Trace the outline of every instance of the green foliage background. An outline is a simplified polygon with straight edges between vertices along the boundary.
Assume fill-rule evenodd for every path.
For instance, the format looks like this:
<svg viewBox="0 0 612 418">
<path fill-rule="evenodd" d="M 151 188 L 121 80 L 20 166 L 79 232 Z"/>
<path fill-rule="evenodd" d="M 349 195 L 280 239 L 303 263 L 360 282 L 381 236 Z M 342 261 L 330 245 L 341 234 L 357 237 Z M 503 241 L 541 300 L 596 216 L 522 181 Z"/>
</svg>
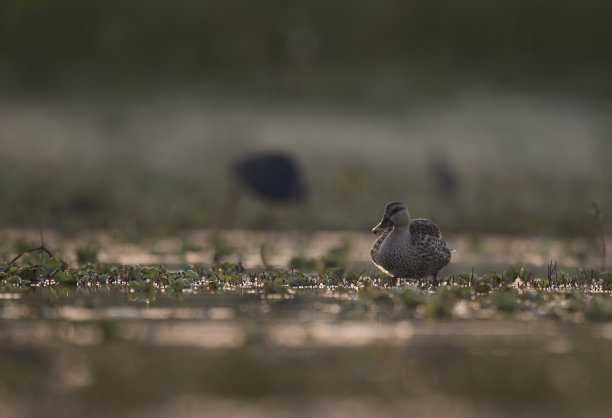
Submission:
<svg viewBox="0 0 612 418">
<path fill-rule="evenodd" d="M 232 160 L 264 147 L 268 134 L 284 130 L 286 149 L 299 159 L 311 187 L 310 205 L 302 211 L 285 211 L 272 223 L 260 218 L 268 209 L 255 199 L 239 209 L 239 227 L 302 229 L 369 229 L 387 200 L 405 200 L 415 216 L 433 218 L 448 231 L 590 235 L 595 227 L 587 209 L 591 201 L 598 201 L 604 210 L 611 208 L 609 162 L 612 157 L 612 128 L 606 120 L 612 94 L 612 3 L 603 0 L 567 1 L 455 0 L 369 1 L 148 1 L 6 0 L 0 3 L 0 137 L 2 141 L 0 227 L 112 228 L 166 231 L 214 226 L 222 210 L 229 183 L 227 167 Z M 378 148 L 380 131 L 417 126 L 435 109 L 443 108 L 455 94 L 479 92 L 482 87 L 511 93 L 506 120 L 490 120 L 488 98 L 481 102 L 483 115 L 466 122 L 458 114 L 456 124 L 500 125 L 489 140 L 499 151 L 493 155 L 482 144 L 466 148 L 471 131 L 432 133 L 459 174 L 462 188 L 455 201 L 438 201 L 424 150 L 408 146 L 415 138 L 402 138 L 403 149 Z M 541 112 L 558 112 L 544 122 L 563 133 L 567 117 L 580 112 L 583 122 L 600 115 L 584 137 L 580 132 L 570 141 L 590 148 L 589 160 L 571 158 L 576 149 L 555 141 L 555 130 L 537 146 L 548 147 L 546 159 L 532 153 L 515 125 L 528 125 L 531 95 L 541 95 L 561 108 L 534 107 L 534 121 Z M 329 134 L 319 152 L 305 151 L 305 144 Z M 315 131 L 311 128 L 339 122 L 347 129 Z M 470 159 L 456 159 L 475 150 L 481 153 Z M 406 161 L 383 159 L 406 153 Z M 353 149 L 365 149 L 361 156 L 348 155 Z M 448 120 L 430 122 L 443 127 Z"/>
<path fill-rule="evenodd" d="M 323 73 L 342 73 L 348 68 L 361 74 L 382 65 L 397 67 L 436 80 L 440 77 L 453 80 L 470 74 L 502 80 L 527 79 L 537 83 L 569 78 L 587 85 L 594 74 L 604 81 L 612 63 L 611 28 L 612 4 L 603 0 L 524 1 L 446 0 L 379 1 L 257 1 L 236 0 L 224 1 L 79 1 L 5 0 L 0 7 L 1 62 L 5 73 L 24 83 L 73 82 L 76 75 L 89 83 L 130 83 L 162 79 L 171 80 L 200 79 L 212 76 L 237 80 L 248 74 L 247 84 L 277 84 L 276 75 L 292 70 L 286 66 L 308 66 Z M 306 27 L 318 37 L 318 53 L 308 62 L 293 62 L 286 49 L 287 33 L 295 27 Z M 610 82 L 603 88 L 610 93 Z"/>
</svg>

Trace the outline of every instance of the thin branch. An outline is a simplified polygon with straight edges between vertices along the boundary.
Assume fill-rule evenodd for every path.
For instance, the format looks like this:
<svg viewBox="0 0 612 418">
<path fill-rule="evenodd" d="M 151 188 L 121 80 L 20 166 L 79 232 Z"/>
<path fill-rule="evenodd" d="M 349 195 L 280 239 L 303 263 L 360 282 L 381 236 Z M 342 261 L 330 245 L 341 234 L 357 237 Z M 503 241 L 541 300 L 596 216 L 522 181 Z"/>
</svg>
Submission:
<svg viewBox="0 0 612 418">
<path fill-rule="evenodd" d="M 43 234 L 41 229 L 40 231 L 41 243 L 41 247 L 43 247 L 45 246 Z M 44 255 L 43 251 L 40 251 L 40 263 L 42 266 L 44 259 Z"/>
<path fill-rule="evenodd" d="M 38 251 L 44 252 L 53 258 L 55 256 L 43 245 L 40 246 L 40 247 L 29 249 L 24 250 L 11 260 L 8 264 L 8 265 L 12 265 L 13 264 L 21 257 L 25 254 L 28 253 Z"/>
</svg>

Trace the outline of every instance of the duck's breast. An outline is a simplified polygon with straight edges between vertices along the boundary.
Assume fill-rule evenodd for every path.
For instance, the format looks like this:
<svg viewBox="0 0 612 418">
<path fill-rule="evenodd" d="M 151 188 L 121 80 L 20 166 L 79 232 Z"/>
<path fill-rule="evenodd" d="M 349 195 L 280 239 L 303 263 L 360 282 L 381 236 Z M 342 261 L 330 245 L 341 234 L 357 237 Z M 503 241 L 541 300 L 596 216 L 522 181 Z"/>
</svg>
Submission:
<svg viewBox="0 0 612 418">
<path fill-rule="evenodd" d="M 371 249 L 371 257 L 374 262 L 377 263 L 380 257 L 380 255 L 383 250 L 383 245 L 392 228 L 387 228 L 377 239 L 374 243 Z"/>
<path fill-rule="evenodd" d="M 416 255 L 410 239 L 410 235 L 400 230 L 395 229 L 390 233 L 382 243 L 377 255 L 378 259 L 378 264 L 382 265 L 386 270 L 394 272 L 394 274 L 411 269 Z"/>
</svg>

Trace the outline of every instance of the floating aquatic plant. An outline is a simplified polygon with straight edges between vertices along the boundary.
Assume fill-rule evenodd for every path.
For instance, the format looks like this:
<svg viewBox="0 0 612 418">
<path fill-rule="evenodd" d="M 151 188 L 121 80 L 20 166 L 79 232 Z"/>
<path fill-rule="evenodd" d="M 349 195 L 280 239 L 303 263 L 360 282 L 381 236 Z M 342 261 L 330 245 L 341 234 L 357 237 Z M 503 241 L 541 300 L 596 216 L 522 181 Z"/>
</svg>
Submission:
<svg viewBox="0 0 612 418">
<path fill-rule="evenodd" d="M 19 292 L 34 288 L 79 288 L 116 287 L 127 289 L 138 298 L 149 298 L 158 292 L 170 291 L 174 294 L 182 294 L 187 290 L 197 291 L 202 290 L 213 294 L 247 290 L 263 298 L 270 296 L 295 297 L 297 289 L 328 289 L 330 294 L 351 301 L 351 311 L 380 313 L 394 317 L 443 319 L 448 318 L 469 318 L 522 316 L 541 317 L 575 321 L 583 319 L 598 321 L 612 321 L 612 272 L 592 269 L 578 269 L 572 273 L 557 270 L 556 264 L 551 262 L 545 277 L 536 277 L 520 265 L 509 266 L 502 274 L 492 271 L 479 276 L 473 272 L 459 274 L 443 279 L 441 286 L 433 287 L 430 282 L 404 279 L 398 287 L 391 278 L 382 274 L 367 276 L 339 267 L 328 268 L 324 274 L 305 273 L 297 269 L 268 269 L 264 271 L 248 271 L 239 263 L 219 263 L 211 265 L 187 265 L 173 271 L 162 265 L 141 266 L 98 263 L 87 263 L 75 268 L 53 254 L 43 246 L 23 251 L 8 263 L 0 263 L 0 292 Z"/>
</svg>

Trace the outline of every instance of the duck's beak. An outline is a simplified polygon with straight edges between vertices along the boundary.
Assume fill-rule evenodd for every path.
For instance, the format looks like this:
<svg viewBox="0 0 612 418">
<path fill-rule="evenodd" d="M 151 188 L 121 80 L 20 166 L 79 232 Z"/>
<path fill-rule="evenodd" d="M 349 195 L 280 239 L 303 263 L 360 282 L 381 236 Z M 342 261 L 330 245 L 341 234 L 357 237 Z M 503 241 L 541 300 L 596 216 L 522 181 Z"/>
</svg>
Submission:
<svg viewBox="0 0 612 418">
<path fill-rule="evenodd" d="M 388 228 L 393 226 L 393 224 L 390 219 L 386 215 L 379 224 L 372 229 L 372 231 L 375 235 L 379 232 L 383 231 Z"/>
</svg>

